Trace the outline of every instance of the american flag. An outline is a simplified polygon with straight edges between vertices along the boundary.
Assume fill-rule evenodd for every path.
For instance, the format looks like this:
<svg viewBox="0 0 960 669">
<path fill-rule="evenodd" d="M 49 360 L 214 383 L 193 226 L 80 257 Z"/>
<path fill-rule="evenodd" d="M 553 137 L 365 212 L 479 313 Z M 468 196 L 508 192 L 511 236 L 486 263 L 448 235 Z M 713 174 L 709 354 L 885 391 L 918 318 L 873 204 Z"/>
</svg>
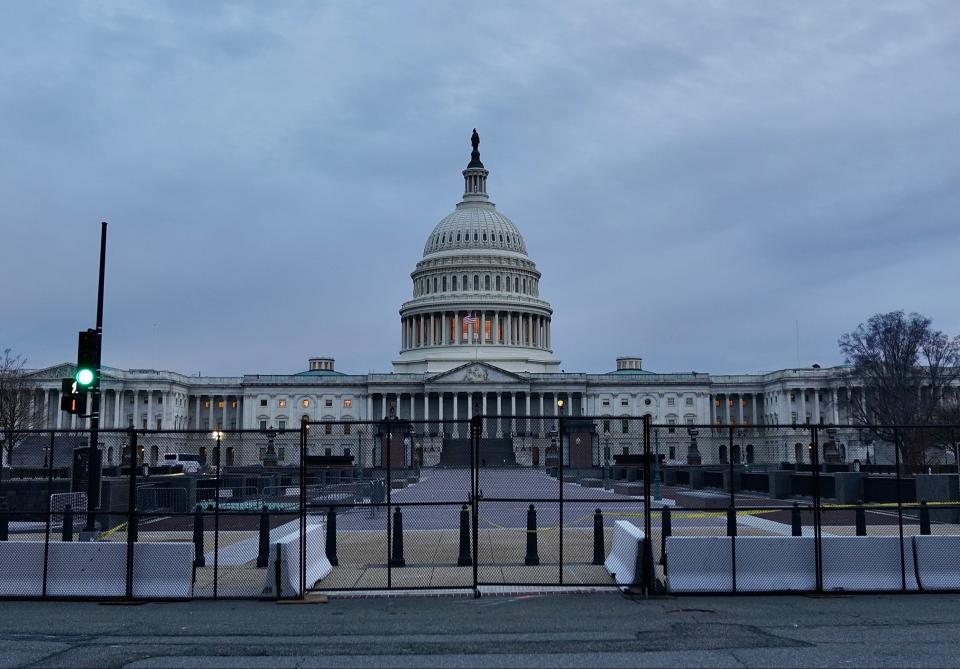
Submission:
<svg viewBox="0 0 960 669">
<path fill-rule="evenodd" d="M 472 314 L 464 316 L 463 323 L 465 326 L 474 325 L 478 322 L 478 318 Z"/>
</svg>

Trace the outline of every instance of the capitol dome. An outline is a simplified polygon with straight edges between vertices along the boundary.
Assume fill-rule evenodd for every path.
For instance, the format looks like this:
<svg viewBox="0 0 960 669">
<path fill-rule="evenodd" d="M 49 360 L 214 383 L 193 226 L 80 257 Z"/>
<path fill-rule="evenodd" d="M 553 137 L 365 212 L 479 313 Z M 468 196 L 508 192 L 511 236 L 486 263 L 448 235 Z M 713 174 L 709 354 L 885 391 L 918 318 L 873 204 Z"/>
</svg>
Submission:
<svg viewBox="0 0 960 669">
<path fill-rule="evenodd" d="M 423 257 L 412 274 L 413 298 L 402 305 L 400 312 L 402 323 L 401 352 L 393 367 L 398 372 L 442 372 L 468 362 L 483 360 L 512 372 L 559 372 L 559 361 L 554 358 L 550 346 L 551 306 L 539 297 L 540 273 L 528 255 L 524 238 L 513 222 L 497 210 L 486 191 L 488 171 L 480 160 L 478 134 L 473 130 L 471 161 L 463 172 L 464 193 L 456 208 L 436 225 L 425 243 Z"/>
</svg>

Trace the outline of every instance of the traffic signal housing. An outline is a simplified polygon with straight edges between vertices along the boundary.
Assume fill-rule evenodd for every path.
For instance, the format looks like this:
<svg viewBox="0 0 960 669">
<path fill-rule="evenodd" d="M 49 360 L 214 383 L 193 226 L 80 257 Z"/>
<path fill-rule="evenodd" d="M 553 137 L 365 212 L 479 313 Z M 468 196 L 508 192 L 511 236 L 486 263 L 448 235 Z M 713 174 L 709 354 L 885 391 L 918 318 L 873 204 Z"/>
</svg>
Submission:
<svg viewBox="0 0 960 669">
<path fill-rule="evenodd" d="M 77 366 L 74 378 L 78 389 L 91 389 L 96 385 L 99 366 L 99 337 L 97 331 L 93 329 L 79 332 Z"/>
</svg>

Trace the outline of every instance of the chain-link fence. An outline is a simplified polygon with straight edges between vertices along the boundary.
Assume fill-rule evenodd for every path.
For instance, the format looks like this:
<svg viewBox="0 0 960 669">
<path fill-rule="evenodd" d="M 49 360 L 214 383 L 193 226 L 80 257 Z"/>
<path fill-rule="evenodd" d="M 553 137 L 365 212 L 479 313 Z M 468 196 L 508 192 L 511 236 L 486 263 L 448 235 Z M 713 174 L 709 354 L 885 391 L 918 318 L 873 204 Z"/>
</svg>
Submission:
<svg viewBox="0 0 960 669">
<path fill-rule="evenodd" d="M 561 417 L 482 417 L 456 421 L 329 421 L 305 423 L 295 430 L 172 431 L 100 430 L 94 455 L 86 431 L 33 431 L 21 442 L 0 482 L 0 597 L 134 599 L 303 597 L 315 591 L 458 589 L 487 590 L 502 587 L 622 587 L 647 593 L 887 591 L 960 591 L 960 472 L 957 461 L 959 427 L 659 425 L 644 417 Z M 89 463 L 99 461 L 98 495 L 89 495 Z"/>
</svg>

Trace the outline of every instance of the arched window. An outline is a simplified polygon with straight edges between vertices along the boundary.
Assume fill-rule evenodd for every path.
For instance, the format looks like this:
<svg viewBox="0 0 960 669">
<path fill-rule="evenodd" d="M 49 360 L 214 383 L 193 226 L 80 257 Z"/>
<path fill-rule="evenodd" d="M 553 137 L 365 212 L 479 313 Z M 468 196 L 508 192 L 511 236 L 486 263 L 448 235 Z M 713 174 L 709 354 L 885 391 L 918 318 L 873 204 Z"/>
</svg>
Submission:
<svg viewBox="0 0 960 669">
<path fill-rule="evenodd" d="M 433 291 L 435 294 L 438 290 L 438 279 L 435 275 L 435 277 L 433 277 Z"/>
<path fill-rule="evenodd" d="M 495 287 L 496 291 L 500 291 L 501 289 L 501 279 L 500 275 L 497 275 L 495 281 Z"/>
<path fill-rule="evenodd" d="M 799 464 L 803 462 L 803 449 L 802 444 L 798 443 L 795 446 L 795 464 Z"/>
<path fill-rule="evenodd" d="M 458 232 L 456 236 L 456 241 L 459 242 L 461 241 L 461 233 Z"/>
<path fill-rule="evenodd" d="M 522 289 L 524 294 L 528 293 L 527 292 L 527 281 L 525 277 L 524 276 L 522 283 Z"/>
<path fill-rule="evenodd" d="M 746 446 L 746 460 L 747 464 L 754 464 L 754 447 L 751 443 Z"/>
<path fill-rule="evenodd" d="M 484 286 L 484 290 L 489 291 L 491 287 L 490 276 L 491 275 L 485 275 Z"/>
<path fill-rule="evenodd" d="M 727 447 L 724 445 L 720 445 L 718 451 L 719 462 L 723 463 L 727 463 Z"/>
<path fill-rule="evenodd" d="M 479 279 L 479 275 L 474 275 L 473 280 L 473 287 L 474 291 L 479 291 L 480 289 Z"/>
<path fill-rule="evenodd" d="M 447 292 L 447 277 L 443 275 L 442 280 L 442 290 L 443 292 Z"/>
<path fill-rule="evenodd" d="M 158 447 L 154 445 L 155 446 L 151 446 L 150 453 L 150 466 L 156 466 L 158 462 L 159 458 L 159 451 Z"/>
<path fill-rule="evenodd" d="M 519 277 L 514 277 L 514 292 L 520 293 L 520 281 Z"/>
<path fill-rule="evenodd" d="M 474 234 L 474 241 L 479 241 L 479 236 L 477 231 L 475 231 Z"/>
<path fill-rule="evenodd" d="M 506 292 L 510 292 L 511 290 L 511 279 L 508 275 L 506 278 L 505 276 L 505 288 Z"/>
<path fill-rule="evenodd" d="M 457 276 L 453 274 L 452 279 L 452 291 L 456 291 L 458 290 L 457 285 Z"/>
<path fill-rule="evenodd" d="M 484 232 L 482 234 L 482 241 L 486 242 L 487 240 L 487 234 L 488 233 Z"/>
</svg>

